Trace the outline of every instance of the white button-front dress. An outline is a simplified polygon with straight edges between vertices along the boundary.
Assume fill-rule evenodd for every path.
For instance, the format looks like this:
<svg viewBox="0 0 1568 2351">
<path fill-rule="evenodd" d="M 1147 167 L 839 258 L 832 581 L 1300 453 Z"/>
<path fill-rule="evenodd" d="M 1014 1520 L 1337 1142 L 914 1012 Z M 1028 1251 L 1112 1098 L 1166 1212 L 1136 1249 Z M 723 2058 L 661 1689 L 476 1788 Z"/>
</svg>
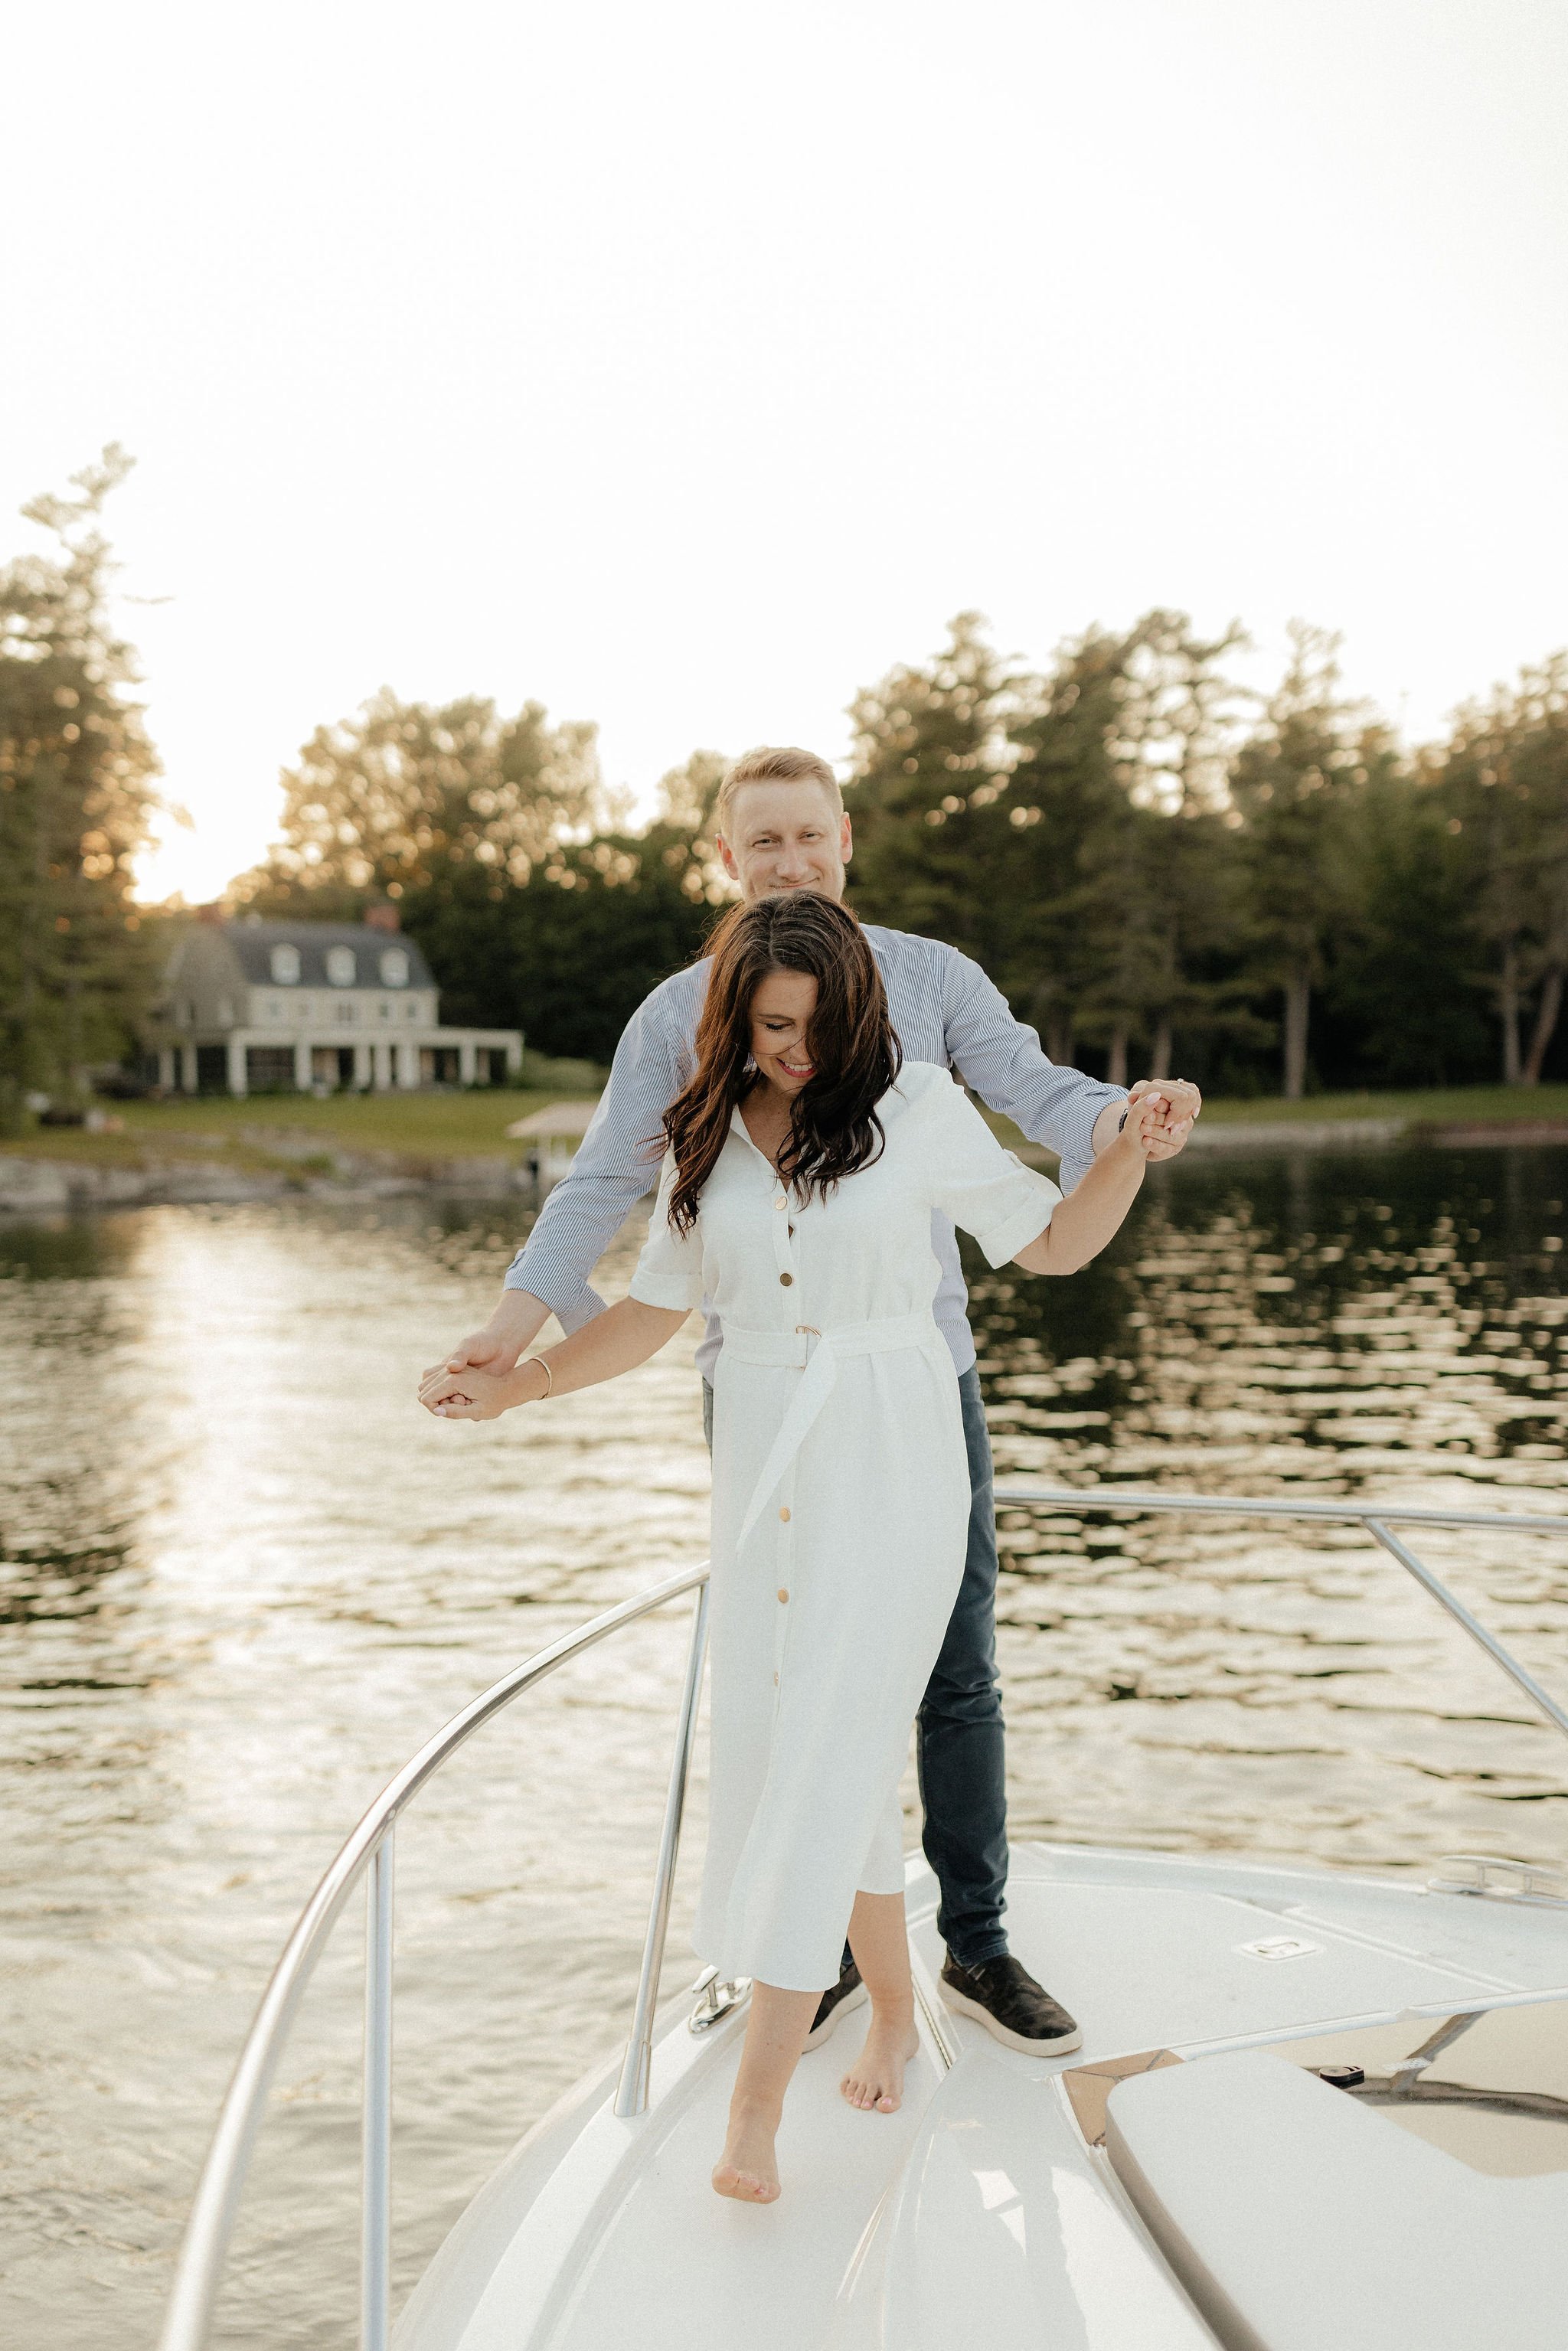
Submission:
<svg viewBox="0 0 1568 2351">
<path fill-rule="evenodd" d="M 877 1161 L 802 1205 L 751 1142 L 737 1111 L 691 1233 L 677 1238 L 667 1221 L 674 1164 L 668 1160 L 631 1294 L 656 1307 L 695 1309 L 706 1296 L 722 1318 L 724 1343 L 715 1373 L 711 1574 L 713 1622 L 709 1839 L 693 1941 L 705 1962 L 789 1990 L 819 1991 L 836 1980 L 854 1893 L 899 1894 L 904 1883 L 899 1786 L 914 1718 L 934 1667 L 963 1576 L 970 1490 L 955 1364 L 931 1312 L 941 1270 L 931 1242 L 934 1214 L 973 1234 L 992 1266 L 1005 1262 L 1045 1229 L 1061 1192 L 1005 1151 L 945 1069 L 915 1061 L 877 1105 L 886 1144 Z"/>
</svg>

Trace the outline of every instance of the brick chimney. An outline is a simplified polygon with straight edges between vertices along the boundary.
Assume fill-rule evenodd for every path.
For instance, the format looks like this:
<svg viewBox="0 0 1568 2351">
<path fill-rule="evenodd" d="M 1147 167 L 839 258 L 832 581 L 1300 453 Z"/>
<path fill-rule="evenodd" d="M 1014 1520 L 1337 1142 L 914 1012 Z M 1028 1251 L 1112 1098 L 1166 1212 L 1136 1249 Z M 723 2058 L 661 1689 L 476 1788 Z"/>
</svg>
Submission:
<svg viewBox="0 0 1568 2351">
<path fill-rule="evenodd" d="M 400 929 L 399 913 L 395 904 L 389 901 L 370 905 L 364 910 L 363 920 L 366 925 L 387 933 L 397 934 Z"/>
</svg>

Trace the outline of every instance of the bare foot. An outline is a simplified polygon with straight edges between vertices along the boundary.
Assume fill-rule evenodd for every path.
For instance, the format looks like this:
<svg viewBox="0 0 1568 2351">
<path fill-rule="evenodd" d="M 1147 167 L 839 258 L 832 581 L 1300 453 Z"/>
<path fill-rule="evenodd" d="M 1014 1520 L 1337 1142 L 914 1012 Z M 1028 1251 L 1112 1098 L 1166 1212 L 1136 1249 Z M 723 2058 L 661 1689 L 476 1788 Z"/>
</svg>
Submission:
<svg viewBox="0 0 1568 2351">
<path fill-rule="evenodd" d="M 918 2032 L 911 2018 L 902 2016 L 881 2022 L 874 2009 L 862 2048 L 841 2082 L 841 2092 L 848 2103 L 865 2111 L 892 2113 L 901 2105 L 905 2064 L 918 2050 Z"/>
<path fill-rule="evenodd" d="M 712 2185 L 718 2194 L 738 2200 L 765 2204 L 777 2199 L 781 2192 L 775 2155 L 775 2138 L 779 2118 L 778 2114 L 751 2108 L 737 2111 L 732 2107 L 724 2151 L 712 2174 Z"/>
</svg>

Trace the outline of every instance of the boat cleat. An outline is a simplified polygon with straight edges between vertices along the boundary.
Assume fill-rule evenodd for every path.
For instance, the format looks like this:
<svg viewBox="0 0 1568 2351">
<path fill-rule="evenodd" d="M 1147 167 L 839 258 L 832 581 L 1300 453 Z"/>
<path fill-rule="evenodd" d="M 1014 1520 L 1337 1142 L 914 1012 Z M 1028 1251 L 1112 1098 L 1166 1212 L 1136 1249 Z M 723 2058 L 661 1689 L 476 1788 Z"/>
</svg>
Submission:
<svg viewBox="0 0 1568 2351">
<path fill-rule="evenodd" d="M 749 1998 L 752 1980 L 744 1977 L 722 1980 L 716 1967 L 708 1967 L 691 1988 L 701 1996 L 687 2020 L 687 2031 L 695 2035 L 702 2035 Z"/>
</svg>

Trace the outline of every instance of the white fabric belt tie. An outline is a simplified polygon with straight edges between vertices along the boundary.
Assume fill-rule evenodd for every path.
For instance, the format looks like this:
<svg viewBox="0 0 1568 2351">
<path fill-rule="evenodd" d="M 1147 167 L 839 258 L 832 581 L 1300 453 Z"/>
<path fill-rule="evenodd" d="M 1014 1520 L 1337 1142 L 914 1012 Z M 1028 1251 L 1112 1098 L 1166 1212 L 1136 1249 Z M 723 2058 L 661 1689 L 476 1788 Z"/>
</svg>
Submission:
<svg viewBox="0 0 1568 2351">
<path fill-rule="evenodd" d="M 933 1313 L 927 1309 L 903 1316 L 841 1326 L 825 1333 L 802 1324 L 792 1332 L 738 1330 L 727 1324 L 723 1335 L 724 1354 L 741 1362 L 799 1368 L 804 1374 L 779 1427 L 754 1489 L 736 1545 L 739 1551 L 834 1389 L 840 1360 L 850 1356 L 922 1348 L 935 1342 L 948 1354 Z"/>
</svg>

